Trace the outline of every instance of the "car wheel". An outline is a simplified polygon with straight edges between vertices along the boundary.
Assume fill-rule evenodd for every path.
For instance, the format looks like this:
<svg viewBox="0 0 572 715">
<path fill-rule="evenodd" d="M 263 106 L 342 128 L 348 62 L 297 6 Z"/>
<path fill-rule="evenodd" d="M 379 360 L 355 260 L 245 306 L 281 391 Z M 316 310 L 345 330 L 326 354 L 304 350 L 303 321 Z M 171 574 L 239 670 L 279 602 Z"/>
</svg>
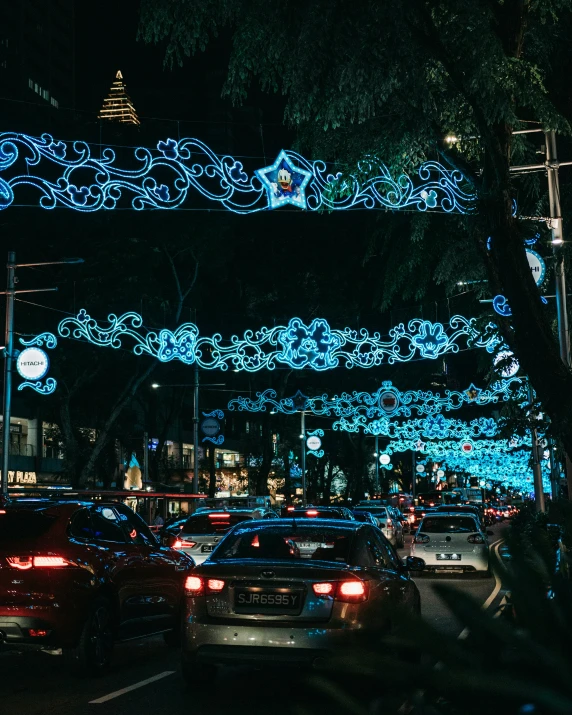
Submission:
<svg viewBox="0 0 572 715">
<path fill-rule="evenodd" d="M 182 675 L 186 685 L 189 688 L 207 684 L 211 682 L 216 678 L 217 670 L 216 665 L 198 662 L 195 658 L 187 654 L 183 653 L 181 665 Z"/>
<path fill-rule="evenodd" d="M 106 671 L 110 665 L 113 646 L 113 636 L 111 610 L 109 602 L 104 599 L 98 599 L 92 603 L 86 620 L 82 628 L 78 643 L 75 647 L 63 649 L 63 655 L 71 671 L 80 675 L 88 674 L 93 675 L 98 675 Z"/>
</svg>

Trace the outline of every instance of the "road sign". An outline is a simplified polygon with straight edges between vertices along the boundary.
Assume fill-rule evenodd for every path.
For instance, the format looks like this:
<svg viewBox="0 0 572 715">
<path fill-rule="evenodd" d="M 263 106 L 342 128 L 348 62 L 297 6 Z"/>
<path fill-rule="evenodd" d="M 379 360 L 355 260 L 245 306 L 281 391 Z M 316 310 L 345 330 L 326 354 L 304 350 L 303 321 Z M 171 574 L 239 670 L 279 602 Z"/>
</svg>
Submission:
<svg viewBox="0 0 572 715">
<path fill-rule="evenodd" d="M 437 472 L 437 477 L 441 479 L 442 478 L 445 476 L 445 472 L 443 470 L 439 469 Z"/>
<path fill-rule="evenodd" d="M 37 347 L 30 347 L 23 350 L 18 356 L 16 365 L 18 373 L 25 379 L 30 380 L 38 380 L 44 377 L 48 371 L 49 367 L 49 360 L 48 356 L 44 351 Z"/>
<path fill-rule="evenodd" d="M 534 250 L 526 248 L 526 253 L 529 265 L 534 279 L 537 286 L 540 286 L 544 281 L 546 270 L 544 259 Z"/>
<path fill-rule="evenodd" d="M 306 445 L 309 450 L 316 451 L 320 449 L 322 444 L 321 439 L 317 436 L 309 436 L 306 441 Z"/>
<path fill-rule="evenodd" d="M 380 464 L 385 465 L 389 464 L 391 460 L 391 459 L 390 455 L 386 454 L 381 454 L 379 458 L 379 460 Z"/>
<path fill-rule="evenodd" d="M 382 392 L 379 398 L 379 405 L 382 410 L 387 414 L 393 414 L 397 408 L 399 403 L 398 397 L 396 393 L 390 390 L 385 390 L 387 391 Z"/>
<path fill-rule="evenodd" d="M 221 427 L 219 421 L 213 417 L 207 417 L 202 421 L 200 426 L 201 430 L 206 437 L 213 437 L 217 435 L 220 431 Z"/>
<path fill-rule="evenodd" d="M 416 467 L 416 471 L 419 473 L 423 473 L 425 470 L 425 469 L 424 465 L 420 464 L 419 463 Z"/>
</svg>

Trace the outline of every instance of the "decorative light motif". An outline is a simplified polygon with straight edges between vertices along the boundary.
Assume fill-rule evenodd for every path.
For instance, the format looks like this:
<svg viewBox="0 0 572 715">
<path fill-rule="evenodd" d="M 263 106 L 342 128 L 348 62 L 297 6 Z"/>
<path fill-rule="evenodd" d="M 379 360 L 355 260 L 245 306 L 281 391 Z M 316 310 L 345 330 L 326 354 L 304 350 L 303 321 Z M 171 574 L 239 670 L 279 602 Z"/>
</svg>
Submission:
<svg viewBox="0 0 572 715">
<path fill-rule="evenodd" d="M 388 437 L 392 439 L 418 440 L 422 438 L 430 440 L 451 438 L 461 440 L 469 440 L 483 436 L 492 438 L 498 435 L 498 428 L 494 419 L 483 417 L 467 422 L 457 419 L 448 419 L 439 414 L 402 422 L 392 421 L 386 417 L 382 417 L 376 420 L 368 421 L 366 415 L 353 415 L 352 420 L 343 417 L 332 425 L 334 430 L 346 431 L 355 433 L 361 430 L 366 434 Z"/>
<path fill-rule="evenodd" d="M 317 318 L 307 325 L 299 318 L 292 318 L 286 326 L 264 327 L 256 332 L 246 331 L 243 338 L 235 335 L 226 341 L 218 334 L 208 337 L 200 337 L 198 327 L 192 323 L 185 323 L 175 330 L 145 331 L 141 315 L 133 312 L 108 316 L 108 325 L 102 326 L 83 309 L 75 317 L 62 320 L 57 328 L 60 336 L 66 338 L 84 339 L 97 346 L 119 348 L 134 342 L 133 352 L 137 355 L 147 354 L 164 362 L 179 360 L 186 364 L 192 364 L 196 361 L 201 368 L 255 372 L 264 369 L 272 370 L 283 365 L 298 369 L 329 370 L 339 366 L 368 368 L 388 363 L 407 362 L 415 358 L 435 359 L 445 354 L 458 352 L 460 348 L 484 348 L 492 354 L 502 342 L 490 323 L 482 334 L 476 327 L 476 319 L 454 315 L 447 325 L 416 319 L 409 321 L 406 328 L 403 322 L 389 331 L 389 339 L 383 340 L 379 332 L 371 333 L 364 329 L 332 329 L 326 320 Z"/>
<path fill-rule="evenodd" d="M 26 380 L 18 385 L 18 392 L 26 388 L 30 388 L 42 395 L 48 395 L 53 393 L 57 386 L 57 381 L 51 377 L 34 381 Z M 20 338 L 19 342 L 26 347 L 35 347 L 51 349 L 57 347 L 57 339 L 55 335 L 51 333 L 46 332 L 27 340 Z"/>
<path fill-rule="evenodd" d="M 362 181 L 353 175 L 346 178 L 329 173 L 323 161 L 310 162 L 294 151 L 282 151 L 274 165 L 248 174 L 241 162 L 231 156 L 219 156 L 197 138 L 159 141 L 156 150 L 137 147 L 129 163 L 134 169 L 118 166 L 114 149 L 97 147 L 97 157 L 92 155 L 89 145 L 83 141 L 65 142 L 46 134 L 36 137 L 12 132 L 0 133 L 0 171 L 7 171 L 21 156 L 24 164 L 20 172 L 7 178 L 0 178 L 0 210 L 14 203 L 14 188 L 24 184 L 35 188 L 41 193 L 39 206 L 46 209 L 61 207 L 87 212 L 115 209 L 122 198 L 127 198 L 132 208 L 174 209 L 183 205 L 193 191 L 235 213 L 243 214 L 272 209 L 285 203 L 314 211 L 319 209 L 344 210 L 352 208 L 397 210 L 406 208 L 424 211 L 433 209 L 464 214 L 476 211 L 476 194 L 465 190 L 467 183 L 460 171 L 451 171 L 436 162 L 425 162 L 418 170 L 419 184 L 405 173 L 394 179 L 386 165 L 363 161 L 358 170 L 372 178 Z M 288 178 L 283 174 L 285 189 L 273 174 L 283 163 L 302 179 L 293 180 L 292 192 L 288 192 Z"/>
<path fill-rule="evenodd" d="M 515 447 L 524 446 L 531 447 L 531 437 L 514 437 L 510 440 L 494 440 L 490 439 L 476 440 L 471 440 L 473 449 L 468 454 L 463 448 L 468 440 L 459 441 L 443 440 L 436 442 L 428 442 L 424 444 L 422 449 L 417 449 L 417 440 L 406 439 L 392 440 L 385 448 L 387 453 L 410 451 L 418 451 L 429 456 L 441 458 L 451 455 L 461 455 L 467 458 L 480 458 L 484 455 L 496 455 L 511 451 Z"/>
<path fill-rule="evenodd" d="M 259 178 L 266 190 L 269 208 L 273 209 L 286 204 L 291 204 L 299 208 L 306 209 L 306 188 L 314 173 L 310 171 L 296 167 L 283 149 L 273 165 L 255 171 L 255 175 Z"/>
<path fill-rule="evenodd" d="M 513 314 L 507 300 L 503 295 L 498 295 L 493 298 L 493 308 L 497 313 L 503 317 L 509 317 Z"/>
<path fill-rule="evenodd" d="M 382 418 L 399 415 L 409 417 L 414 410 L 418 415 L 436 415 L 443 411 L 456 410 L 469 403 L 482 406 L 508 401 L 512 395 L 526 396 L 526 386 L 520 378 L 514 377 L 497 381 L 487 389 L 478 388 L 472 384 L 465 391 L 456 391 L 446 390 L 444 395 L 422 390 L 401 392 L 388 381 L 384 381 L 379 389 L 373 393 L 363 392 L 341 393 L 330 398 L 325 394 L 311 398 L 303 396 L 305 401 L 302 408 L 295 403 L 296 396 L 277 400 L 275 391 L 271 389 L 256 393 L 256 399 L 240 396 L 229 401 L 228 409 L 233 411 L 264 412 L 269 408 L 273 411 L 285 414 L 293 414 L 302 409 L 319 416 L 332 416 L 352 418 L 362 415 L 367 419 Z M 392 397 L 389 413 L 384 405 L 390 402 L 387 396 Z"/>
<path fill-rule="evenodd" d="M 220 434 L 220 433 L 215 436 L 207 436 L 205 435 L 201 441 L 204 442 L 208 441 L 212 443 L 217 446 L 223 445 L 225 439 L 224 435 Z M 206 413 L 204 412 L 202 413 L 204 418 L 212 417 L 218 420 L 224 420 L 224 411 L 216 409 L 211 412 Z"/>
<path fill-rule="evenodd" d="M 324 435 L 324 431 L 321 429 L 317 429 L 310 432 L 306 432 L 307 438 L 315 436 L 315 437 L 322 438 Z M 307 454 L 312 455 L 318 458 L 322 458 L 324 455 L 324 450 L 320 448 L 319 450 L 308 449 Z"/>
</svg>

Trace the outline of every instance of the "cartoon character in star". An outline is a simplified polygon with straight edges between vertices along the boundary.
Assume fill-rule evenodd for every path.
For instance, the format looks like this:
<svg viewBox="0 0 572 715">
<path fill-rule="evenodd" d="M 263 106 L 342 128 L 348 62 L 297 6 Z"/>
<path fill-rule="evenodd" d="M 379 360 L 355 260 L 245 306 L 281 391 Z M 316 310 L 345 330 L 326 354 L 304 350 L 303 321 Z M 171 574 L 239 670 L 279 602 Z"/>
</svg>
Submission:
<svg viewBox="0 0 572 715">
<path fill-rule="evenodd" d="M 302 182 L 302 177 L 291 169 L 291 168 L 284 160 L 278 168 L 275 182 L 271 182 L 272 189 L 276 198 L 285 197 L 300 196 L 301 191 L 300 186 Z"/>
</svg>

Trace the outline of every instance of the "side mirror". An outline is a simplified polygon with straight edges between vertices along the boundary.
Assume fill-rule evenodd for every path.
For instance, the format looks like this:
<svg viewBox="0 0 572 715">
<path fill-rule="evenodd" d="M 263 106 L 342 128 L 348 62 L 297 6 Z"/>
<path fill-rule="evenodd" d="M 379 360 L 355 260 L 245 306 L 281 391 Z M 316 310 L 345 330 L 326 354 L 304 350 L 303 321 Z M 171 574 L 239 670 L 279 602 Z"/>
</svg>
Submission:
<svg viewBox="0 0 572 715">
<path fill-rule="evenodd" d="M 404 561 L 404 565 L 406 570 L 411 571 L 423 571 L 426 565 L 424 560 L 421 558 L 412 556 L 408 556 Z"/>
<path fill-rule="evenodd" d="M 494 532 L 490 530 L 487 530 L 486 534 L 488 535 L 486 536 L 494 536 Z"/>
</svg>

